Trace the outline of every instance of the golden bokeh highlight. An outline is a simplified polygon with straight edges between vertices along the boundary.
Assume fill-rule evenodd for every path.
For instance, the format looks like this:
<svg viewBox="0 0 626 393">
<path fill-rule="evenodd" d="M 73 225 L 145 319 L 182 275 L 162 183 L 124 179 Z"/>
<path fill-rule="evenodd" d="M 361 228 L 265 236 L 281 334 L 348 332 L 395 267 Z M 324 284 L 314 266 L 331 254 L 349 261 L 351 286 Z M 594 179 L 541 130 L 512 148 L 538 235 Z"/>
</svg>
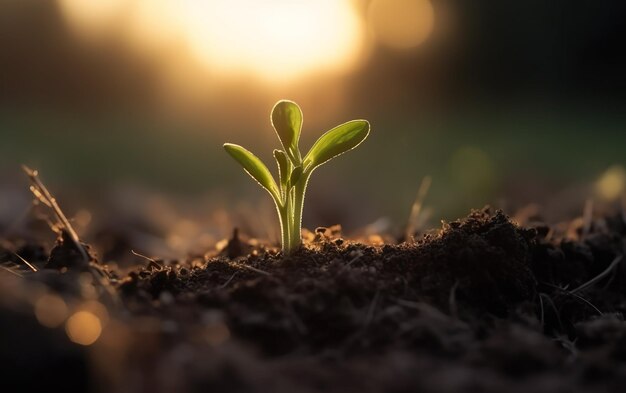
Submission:
<svg viewBox="0 0 626 393">
<path fill-rule="evenodd" d="M 87 311 L 98 317 L 100 321 L 102 326 L 106 325 L 109 320 L 109 316 L 108 311 L 105 305 L 95 300 L 90 300 L 82 303 L 78 306 L 77 310 L 82 311 Z"/>
<path fill-rule="evenodd" d="M 435 25 L 435 12 L 430 0 L 373 0 L 368 9 L 368 23 L 377 40 L 382 43 L 390 47 L 398 49 L 408 49 L 416 47 L 423 43 L 431 34 Z"/>
<path fill-rule="evenodd" d="M 277 83 L 288 82 L 300 77 L 321 72 L 335 73 L 351 70 L 359 60 L 365 42 L 365 28 L 351 1 L 345 0 L 296 1 L 286 0 L 217 0 L 209 1 L 187 0 L 137 0 L 130 2 L 122 0 L 58 0 L 63 14 L 79 35 L 90 37 L 94 36 L 125 37 L 129 42 L 140 45 L 138 49 L 153 52 L 160 46 L 167 61 L 187 61 L 191 59 L 206 66 L 210 71 L 226 75 L 248 74 Z M 190 59 L 183 60 L 184 56 L 172 56 L 170 50 L 173 45 L 183 46 L 188 52 Z"/>
<path fill-rule="evenodd" d="M 614 165 L 607 169 L 600 177 L 595 184 L 595 191 L 603 198 L 609 200 L 615 200 L 622 196 L 626 190 L 626 170 L 620 165 Z"/>
<path fill-rule="evenodd" d="M 89 311 L 78 311 L 69 318 L 66 323 L 66 332 L 70 340 L 75 343 L 86 346 L 90 345 L 96 342 L 102 332 L 102 324 L 100 318 L 91 312 Z"/>
<path fill-rule="evenodd" d="M 37 299 L 34 309 L 35 317 L 41 325 L 51 328 L 59 327 L 64 322 L 68 315 L 68 308 L 65 302 L 61 297 L 55 295 L 47 294 Z"/>
</svg>

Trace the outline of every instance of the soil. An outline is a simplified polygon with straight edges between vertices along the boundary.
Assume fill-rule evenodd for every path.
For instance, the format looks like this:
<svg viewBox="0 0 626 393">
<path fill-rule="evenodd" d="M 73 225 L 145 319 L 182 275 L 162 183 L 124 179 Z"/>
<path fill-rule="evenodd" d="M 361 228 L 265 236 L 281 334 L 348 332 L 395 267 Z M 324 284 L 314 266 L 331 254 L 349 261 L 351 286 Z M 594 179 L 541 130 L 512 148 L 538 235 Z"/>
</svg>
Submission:
<svg viewBox="0 0 626 393">
<path fill-rule="evenodd" d="M 240 239 L 236 231 L 224 250 L 177 261 L 149 260 L 127 272 L 97 261 L 93 255 L 88 263 L 67 236 L 61 236 L 52 250 L 19 241 L 5 242 L 3 259 L 23 277 L 0 272 L 0 357 L 3 391 L 27 391 L 35 389 L 106 392 L 585 392 L 623 391 L 626 383 L 626 263 L 621 260 L 626 244 L 626 223 L 622 212 L 573 221 L 564 226 L 549 226 L 527 216 L 519 226 L 502 213 L 483 209 L 410 242 L 374 246 L 343 239 L 338 228 L 320 228 L 307 235 L 304 248 L 288 256 L 271 247 Z M 106 306 L 102 334 L 92 346 L 81 346 L 70 342 L 63 328 L 44 328 L 33 315 L 34 292 L 58 295 L 76 309 L 89 302 Z M 38 271 L 29 273 L 13 252 L 31 262 Z"/>
</svg>

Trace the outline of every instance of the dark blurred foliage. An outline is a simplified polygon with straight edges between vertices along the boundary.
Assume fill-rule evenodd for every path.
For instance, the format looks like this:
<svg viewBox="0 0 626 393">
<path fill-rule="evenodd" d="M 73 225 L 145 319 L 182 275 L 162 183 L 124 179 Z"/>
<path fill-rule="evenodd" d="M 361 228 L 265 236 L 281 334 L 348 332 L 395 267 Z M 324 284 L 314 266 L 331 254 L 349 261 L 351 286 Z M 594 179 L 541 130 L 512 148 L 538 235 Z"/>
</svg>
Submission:
<svg viewBox="0 0 626 393">
<path fill-rule="evenodd" d="M 408 54 L 398 54 L 381 47 L 367 68 L 355 76 L 361 89 L 355 96 L 366 102 L 374 102 L 365 91 L 375 91 L 381 99 L 386 99 L 391 89 L 398 94 L 394 98 L 410 108 L 417 99 L 421 104 L 445 93 L 446 103 L 455 100 L 470 101 L 480 99 L 498 103 L 516 98 L 534 101 L 598 102 L 618 109 L 626 98 L 626 53 L 622 49 L 626 33 L 626 3 L 618 0 L 597 1 L 579 0 L 477 1 L 445 0 L 438 3 L 452 12 L 453 30 L 444 36 L 437 36 L 421 50 Z M 399 84 L 403 89 L 392 89 Z"/>
</svg>

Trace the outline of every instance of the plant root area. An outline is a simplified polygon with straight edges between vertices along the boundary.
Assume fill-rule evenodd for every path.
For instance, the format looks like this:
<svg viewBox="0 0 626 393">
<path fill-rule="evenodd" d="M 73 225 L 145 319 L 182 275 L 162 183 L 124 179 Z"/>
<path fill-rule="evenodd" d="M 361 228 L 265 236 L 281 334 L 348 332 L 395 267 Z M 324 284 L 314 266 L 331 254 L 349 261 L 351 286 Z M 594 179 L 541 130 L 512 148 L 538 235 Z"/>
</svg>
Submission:
<svg viewBox="0 0 626 393">
<path fill-rule="evenodd" d="M 519 226 L 502 213 L 483 209 L 410 242 L 393 245 L 368 245 L 347 240 L 331 229 L 319 228 L 305 242 L 305 247 L 290 255 L 233 237 L 221 252 L 175 261 L 146 259 L 144 264 L 122 272 L 94 259 L 87 263 L 65 233 L 51 250 L 29 243 L 3 244 L 3 270 L 0 274 L 0 388 L 3 392 L 43 390 L 52 391 L 141 392 L 623 392 L 626 385 L 626 263 L 621 260 L 626 246 L 626 224 L 622 213 L 569 222 L 567 226 L 550 226 L 530 220 Z"/>
</svg>

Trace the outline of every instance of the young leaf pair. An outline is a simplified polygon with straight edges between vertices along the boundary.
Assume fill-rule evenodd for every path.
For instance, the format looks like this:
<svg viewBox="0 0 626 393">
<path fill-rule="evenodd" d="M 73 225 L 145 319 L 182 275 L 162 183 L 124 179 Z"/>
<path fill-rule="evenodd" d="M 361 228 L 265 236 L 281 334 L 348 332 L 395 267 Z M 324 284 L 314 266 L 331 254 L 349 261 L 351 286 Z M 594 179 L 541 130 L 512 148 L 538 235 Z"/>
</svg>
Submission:
<svg viewBox="0 0 626 393">
<path fill-rule="evenodd" d="M 318 167 L 331 159 L 356 147 L 367 138 L 371 127 L 366 120 L 353 120 L 338 126 L 323 134 L 314 144 L 303 159 L 299 147 L 299 142 L 303 119 L 301 108 L 293 101 L 281 100 L 272 109 L 271 122 L 281 142 L 282 150 L 276 149 L 273 154 L 278 166 L 279 181 L 277 183 L 267 167 L 261 160 L 248 150 L 238 145 L 229 143 L 224 144 L 225 151 L 238 162 L 249 175 L 267 190 L 275 203 L 280 222 L 282 250 L 289 253 L 301 246 L 301 231 L 302 213 L 306 189 L 311 173 Z"/>
</svg>

